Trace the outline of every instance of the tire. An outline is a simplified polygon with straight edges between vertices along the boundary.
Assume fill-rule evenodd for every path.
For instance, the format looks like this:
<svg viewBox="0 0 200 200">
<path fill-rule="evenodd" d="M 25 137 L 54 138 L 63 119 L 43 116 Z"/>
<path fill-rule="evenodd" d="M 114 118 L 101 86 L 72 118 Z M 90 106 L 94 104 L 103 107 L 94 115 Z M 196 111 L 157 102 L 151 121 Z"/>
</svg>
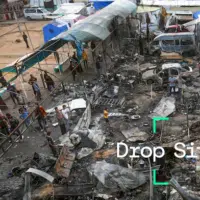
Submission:
<svg viewBox="0 0 200 200">
<path fill-rule="evenodd" d="M 149 79 L 148 81 L 147 79 L 147 84 L 150 85 L 154 83 L 155 82 L 151 79 Z"/>
<path fill-rule="evenodd" d="M 30 21 L 31 19 L 31 17 L 29 16 L 25 18 Z"/>
</svg>

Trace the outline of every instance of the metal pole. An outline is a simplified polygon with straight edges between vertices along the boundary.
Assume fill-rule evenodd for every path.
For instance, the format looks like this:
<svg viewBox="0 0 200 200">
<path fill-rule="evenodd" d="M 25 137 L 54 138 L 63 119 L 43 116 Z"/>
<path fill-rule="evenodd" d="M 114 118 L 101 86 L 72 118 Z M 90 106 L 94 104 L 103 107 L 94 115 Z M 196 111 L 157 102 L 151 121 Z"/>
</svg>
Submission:
<svg viewBox="0 0 200 200">
<path fill-rule="evenodd" d="M 189 124 L 188 110 L 188 103 L 186 103 L 187 109 L 187 116 L 186 114 L 187 120 L 187 125 L 188 137 L 190 138 Z"/>
<path fill-rule="evenodd" d="M 35 51 L 34 48 L 31 38 L 29 34 L 29 32 L 25 23 L 24 24 L 25 28 L 30 41 L 32 49 L 34 50 L 32 51 Z M 41 72 L 40 70 L 40 75 L 43 85 L 44 89 L 46 87 L 44 82 L 43 75 L 42 76 Z M 41 68 L 40 63 L 38 61 L 38 65 L 41 70 Z"/>
<path fill-rule="evenodd" d="M 153 190 L 152 177 L 152 169 L 150 159 L 148 158 L 149 165 L 150 175 L 150 198 L 148 199 L 153 200 Z"/>
<path fill-rule="evenodd" d="M 22 30 L 21 32 L 20 24 L 18 20 L 18 18 L 15 11 L 14 12 L 14 16 L 17 23 L 18 28 L 21 35 L 22 35 Z"/>
</svg>

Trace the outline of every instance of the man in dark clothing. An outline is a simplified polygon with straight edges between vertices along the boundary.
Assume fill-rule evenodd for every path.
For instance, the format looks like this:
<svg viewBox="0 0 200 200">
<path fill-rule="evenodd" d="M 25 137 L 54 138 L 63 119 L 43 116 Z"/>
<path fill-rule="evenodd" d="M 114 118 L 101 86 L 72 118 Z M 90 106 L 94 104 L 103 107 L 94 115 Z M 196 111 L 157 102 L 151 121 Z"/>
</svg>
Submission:
<svg viewBox="0 0 200 200">
<path fill-rule="evenodd" d="M 6 136 L 10 135 L 9 134 L 9 123 L 6 119 L 5 116 L 1 115 L 0 115 L 0 132 L 4 134 Z"/>
<path fill-rule="evenodd" d="M 10 125 L 10 131 L 11 133 L 14 129 L 15 130 L 15 129 L 19 124 L 19 120 L 16 118 L 12 116 L 10 115 L 12 114 L 7 113 L 6 116 Z M 21 133 L 19 129 L 18 129 L 15 131 L 17 135 L 20 136 L 20 140 L 23 140 L 23 136 L 24 137 Z"/>
<path fill-rule="evenodd" d="M 22 34 L 23 39 L 26 44 L 27 48 L 30 48 L 28 43 L 28 39 L 27 35 L 23 32 L 23 36 Z"/>
<path fill-rule="evenodd" d="M 72 58 L 74 61 L 78 63 L 78 59 L 76 55 L 76 52 L 74 52 Z"/>
<path fill-rule="evenodd" d="M 9 83 L 7 87 L 7 91 L 10 93 L 10 97 L 11 97 L 13 102 L 14 102 L 15 105 L 16 103 L 15 99 L 16 100 L 17 100 L 18 105 L 19 103 L 19 99 L 17 95 L 17 91 L 14 85 L 12 85 Z"/>
<path fill-rule="evenodd" d="M 34 90 L 33 83 L 37 81 L 37 79 L 38 78 L 34 77 L 31 73 L 30 78 L 28 82 L 32 87 L 33 91 L 36 97 L 36 91 Z"/>
<path fill-rule="evenodd" d="M 44 76 L 45 81 L 48 89 L 51 93 L 53 87 L 54 88 L 55 88 L 55 84 L 53 80 L 47 73 L 47 71 L 45 71 Z"/>
<path fill-rule="evenodd" d="M 1 87 L 6 87 L 7 86 L 7 82 L 4 77 L 2 71 L 0 71 L 0 79 Z"/>
<path fill-rule="evenodd" d="M 94 61 L 96 55 L 95 52 L 96 45 L 95 45 L 94 41 L 91 41 L 91 45 L 90 46 L 92 50 L 92 55 Z"/>
<path fill-rule="evenodd" d="M 47 138 L 47 143 L 49 146 L 54 156 L 57 157 L 58 155 L 55 143 L 54 142 L 52 137 L 51 136 L 51 131 L 48 131 L 47 133 L 46 140 Z M 42 147 L 46 145 L 46 143 L 42 146 Z"/>
<path fill-rule="evenodd" d="M 73 81 L 75 81 L 76 73 L 76 69 L 72 61 L 70 61 L 70 66 L 69 67 L 72 73 L 73 79 Z"/>
<path fill-rule="evenodd" d="M 77 71 L 80 73 L 84 72 L 83 71 L 81 64 L 80 62 L 79 64 L 79 61 L 76 55 L 76 53 L 75 51 L 72 57 L 72 58 L 76 65 L 79 65 L 77 67 Z"/>
<path fill-rule="evenodd" d="M 101 63 L 100 56 L 98 56 L 96 60 L 96 64 L 97 76 L 100 77 L 101 75 Z"/>
</svg>

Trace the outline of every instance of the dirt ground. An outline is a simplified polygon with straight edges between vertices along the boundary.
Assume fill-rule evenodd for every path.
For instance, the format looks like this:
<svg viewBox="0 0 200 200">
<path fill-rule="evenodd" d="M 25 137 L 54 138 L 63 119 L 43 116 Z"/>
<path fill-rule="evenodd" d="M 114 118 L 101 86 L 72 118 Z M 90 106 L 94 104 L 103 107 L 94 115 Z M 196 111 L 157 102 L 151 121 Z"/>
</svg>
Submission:
<svg viewBox="0 0 200 200">
<path fill-rule="evenodd" d="M 20 57 L 23 56 L 28 53 L 31 53 L 33 50 L 31 46 L 30 39 L 29 41 L 30 49 L 27 49 L 22 37 L 21 33 L 19 31 L 17 24 L 11 25 L 2 25 L 0 23 L 0 61 L 0 68 L 2 68 L 16 60 Z M 48 21 L 32 21 L 34 22 L 30 22 L 26 23 L 27 28 L 32 42 L 33 44 L 34 49 L 36 49 L 42 45 L 44 44 L 43 35 L 42 29 L 44 25 L 48 23 Z M 20 24 L 20 28 L 22 32 L 25 31 L 27 35 L 27 33 L 24 24 Z M 15 42 L 17 39 L 21 40 L 20 43 Z"/>
</svg>

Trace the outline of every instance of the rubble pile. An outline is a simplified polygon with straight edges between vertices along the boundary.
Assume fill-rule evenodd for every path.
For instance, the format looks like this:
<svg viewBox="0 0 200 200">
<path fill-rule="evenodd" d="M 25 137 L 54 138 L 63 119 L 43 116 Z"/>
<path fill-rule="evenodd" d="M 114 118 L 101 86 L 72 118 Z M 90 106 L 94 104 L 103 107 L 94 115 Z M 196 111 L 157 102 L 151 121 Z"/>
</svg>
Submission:
<svg viewBox="0 0 200 200">
<path fill-rule="evenodd" d="M 185 75 L 184 92 L 181 99 L 177 93 L 170 95 L 164 83 L 164 79 L 157 82 L 149 82 L 149 74 L 153 73 L 153 81 L 158 79 L 157 73 L 161 70 L 162 64 L 158 58 L 146 61 L 144 56 L 122 54 L 113 56 L 114 67 L 100 78 L 78 84 L 65 85 L 65 94 L 63 94 L 63 86 L 53 94 L 54 101 L 46 112 L 53 125 L 57 126 L 54 107 L 60 108 L 65 104 L 69 110 L 71 131 L 59 137 L 56 143 L 59 150 L 58 158 L 35 152 L 32 158 L 23 159 L 14 168 L 7 170 L 7 174 L 2 175 L 0 195 L 4 198 L 31 200 L 56 199 L 89 199 L 142 200 L 148 200 L 152 194 L 154 200 L 166 199 L 170 200 L 199 198 L 200 178 L 199 180 L 200 163 L 198 159 L 188 159 L 189 152 L 181 159 L 174 159 L 174 144 L 181 142 L 185 143 L 187 147 L 191 147 L 191 141 L 197 145 L 199 140 L 200 118 L 197 114 L 199 110 L 199 78 L 190 79 L 191 74 Z M 162 146 L 166 152 L 165 156 L 154 161 L 152 156 L 142 158 L 142 147 L 148 147 L 151 151 L 158 146 Z M 128 156 L 121 157 L 117 156 L 117 143 L 126 143 L 128 147 L 127 154 L 132 155 L 131 148 L 137 147 L 136 158 L 132 158 Z M 157 187 L 152 184 L 152 170 L 156 170 L 156 181 L 171 183 L 166 187 Z M 153 131 L 152 120 L 157 117 L 169 119 L 165 121 L 157 121 L 156 135 Z M 104 108 L 108 108 L 109 125 L 103 118 L 103 112 Z M 120 149 L 121 154 L 125 154 L 126 149 Z"/>
</svg>

